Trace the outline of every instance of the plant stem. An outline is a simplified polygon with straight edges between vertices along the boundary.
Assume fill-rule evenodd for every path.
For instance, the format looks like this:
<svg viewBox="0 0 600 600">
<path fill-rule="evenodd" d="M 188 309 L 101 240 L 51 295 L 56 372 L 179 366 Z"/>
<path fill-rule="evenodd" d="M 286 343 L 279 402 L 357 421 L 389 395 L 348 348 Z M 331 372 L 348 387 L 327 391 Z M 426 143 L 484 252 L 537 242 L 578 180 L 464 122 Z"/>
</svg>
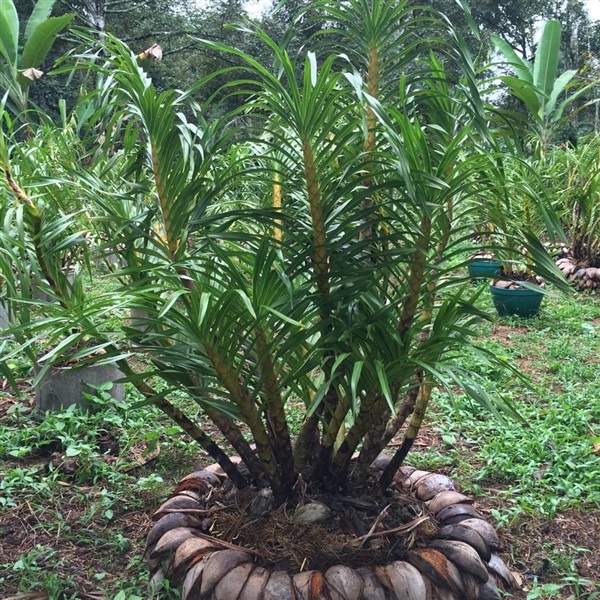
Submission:
<svg viewBox="0 0 600 600">
<path fill-rule="evenodd" d="M 268 428 L 274 450 L 275 457 L 279 465 L 283 488 L 290 491 L 295 482 L 296 478 L 292 445 L 284 407 L 284 402 L 280 391 L 277 377 L 267 341 L 265 332 L 257 326 L 256 347 L 257 356 L 263 380 L 263 388 L 265 392 L 264 409 Z"/>
<path fill-rule="evenodd" d="M 344 485 L 352 456 L 359 444 L 373 425 L 376 416 L 380 411 L 385 410 L 387 403 L 384 396 L 372 391 L 367 397 L 363 399 L 359 412 L 354 422 L 348 431 L 345 438 L 333 459 L 331 469 L 333 483 L 337 486 Z"/>
<path fill-rule="evenodd" d="M 220 381 L 230 393 L 233 401 L 240 410 L 251 432 L 253 438 L 256 443 L 257 453 L 261 461 L 261 467 L 269 481 L 276 496 L 285 495 L 278 466 L 270 444 L 270 440 L 264 425 L 261 419 L 254 401 L 247 392 L 243 390 L 235 372 L 218 353 L 215 348 L 205 345 L 205 351 L 215 370 Z"/>
<path fill-rule="evenodd" d="M 416 241 L 416 248 L 411 259 L 411 270 L 408 283 L 407 292 L 398 326 L 399 333 L 404 337 L 408 332 L 413 322 L 419 302 L 424 275 L 424 265 L 426 256 L 426 252 L 429 246 L 431 230 L 431 220 L 428 216 L 424 216 L 421 221 L 420 228 L 420 234 Z"/>
<path fill-rule="evenodd" d="M 390 485 L 394 476 L 406 457 L 413 445 L 422 424 L 428 405 L 431 395 L 432 387 L 431 382 L 424 382 L 421 387 L 415 408 L 412 414 L 410 423 L 405 435 L 403 442 L 384 471 L 378 483 L 379 490 L 382 494 Z"/>
<path fill-rule="evenodd" d="M 420 383 L 417 376 L 416 381 L 411 385 L 405 395 L 401 405 L 393 418 L 389 419 L 390 411 L 383 411 L 364 441 L 353 475 L 358 482 L 363 481 L 367 474 L 370 466 L 382 450 L 386 447 L 406 421 L 406 420 L 413 411 L 418 394 Z M 422 378 L 422 369 L 419 368 L 419 372 Z"/>
<path fill-rule="evenodd" d="M 317 288 L 323 299 L 327 300 L 329 296 L 329 258 L 327 250 L 326 225 L 321 196 L 320 186 L 312 148 L 308 140 L 302 140 L 302 147 L 307 191 L 311 214 L 314 248 L 313 261 Z"/>
<path fill-rule="evenodd" d="M 372 153 L 374 152 L 376 144 L 376 129 L 377 121 L 376 116 L 370 104 L 367 102 L 366 118 L 367 134 L 363 146 L 365 168 L 366 172 L 363 182 L 364 187 L 368 190 L 372 187 Z M 373 99 L 378 99 L 379 93 L 379 86 L 380 68 L 378 46 L 373 42 L 369 51 L 369 56 L 367 82 L 367 92 Z M 372 225 L 368 224 L 360 233 L 360 240 L 369 239 L 373 237 L 373 230 Z M 362 200 L 362 208 L 367 214 L 373 205 L 373 197 L 369 195 Z M 370 215 L 366 219 L 370 219 Z"/>
<path fill-rule="evenodd" d="M 62 306 L 66 307 L 64 296 L 51 273 L 45 258 L 43 250 L 39 243 L 42 224 L 41 216 L 35 205 L 14 179 L 9 165 L 5 163 L 4 168 L 5 175 L 9 186 L 19 201 L 26 205 L 30 210 L 30 214 L 33 220 L 32 231 L 32 239 L 36 256 L 43 276 L 53 290 Z"/>
</svg>

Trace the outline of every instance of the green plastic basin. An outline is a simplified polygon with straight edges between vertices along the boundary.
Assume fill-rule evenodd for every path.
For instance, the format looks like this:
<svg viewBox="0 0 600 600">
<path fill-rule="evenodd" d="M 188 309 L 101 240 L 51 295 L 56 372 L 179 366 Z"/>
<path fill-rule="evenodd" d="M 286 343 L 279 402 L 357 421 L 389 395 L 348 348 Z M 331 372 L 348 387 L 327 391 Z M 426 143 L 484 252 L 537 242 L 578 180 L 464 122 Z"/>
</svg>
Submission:
<svg viewBox="0 0 600 600">
<path fill-rule="evenodd" d="M 539 311 L 544 296 L 543 292 L 521 287 L 514 289 L 506 289 L 500 288 L 490 285 L 490 289 L 494 305 L 499 315 L 502 316 L 513 315 L 523 317 L 531 317 L 536 315 Z"/>
<path fill-rule="evenodd" d="M 485 260 L 474 260 L 468 264 L 468 272 L 470 277 L 475 278 L 491 278 L 500 275 L 501 267 L 499 261 Z"/>
</svg>

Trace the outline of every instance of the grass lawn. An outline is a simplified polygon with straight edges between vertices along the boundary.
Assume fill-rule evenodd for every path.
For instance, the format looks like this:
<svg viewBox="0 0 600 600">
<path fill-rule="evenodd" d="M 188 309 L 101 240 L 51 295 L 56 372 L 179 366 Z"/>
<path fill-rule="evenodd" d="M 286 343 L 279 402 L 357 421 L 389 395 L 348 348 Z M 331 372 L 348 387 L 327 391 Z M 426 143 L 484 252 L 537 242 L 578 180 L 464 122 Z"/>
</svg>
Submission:
<svg viewBox="0 0 600 600">
<path fill-rule="evenodd" d="M 513 598 L 560 598 L 587 599 L 600 598 L 600 298 L 587 296 L 547 297 L 540 317 L 528 320 L 504 320 L 481 327 L 481 342 L 529 375 L 536 389 L 532 391 L 505 371 L 491 371 L 474 357 L 464 356 L 465 365 L 481 370 L 487 390 L 513 402 L 525 422 L 499 420 L 459 395 L 437 392 L 428 424 L 407 462 L 421 468 L 431 468 L 454 476 L 476 500 L 478 509 L 494 521 L 505 543 L 504 559 L 521 578 L 524 586 Z M 0 379 L 0 599 L 32 592 L 19 598 L 105 598 L 122 600 L 148 597 L 142 553 L 150 515 L 180 477 L 206 464 L 204 456 L 154 408 L 129 409 L 126 405 L 116 405 L 99 390 L 97 402 L 104 406 L 92 417 L 72 411 L 49 416 L 42 424 L 30 418 L 33 395 L 28 383 L 27 365 L 14 364 L 23 376 L 21 397 L 15 397 Z"/>
</svg>

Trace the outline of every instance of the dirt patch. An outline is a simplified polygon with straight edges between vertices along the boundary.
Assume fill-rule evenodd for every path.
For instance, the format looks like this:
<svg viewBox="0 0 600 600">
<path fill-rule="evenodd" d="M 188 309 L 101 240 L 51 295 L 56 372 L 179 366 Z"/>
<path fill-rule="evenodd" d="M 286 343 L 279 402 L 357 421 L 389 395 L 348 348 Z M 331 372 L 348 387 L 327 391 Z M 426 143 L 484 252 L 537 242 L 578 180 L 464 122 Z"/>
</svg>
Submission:
<svg viewBox="0 0 600 600">
<path fill-rule="evenodd" d="M 414 451 L 419 451 L 419 449 L 432 449 L 440 452 L 444 448 L 444 443 L 439 432 L 430 426 L 424 425 L 419 429 L 419 434 L 413 445 Z M 401 430 L 388 446 L 389 450 L 385 453 L 392 455 L 403 442 L 404 436 L 404 430 Z"/>
<path fill-rule="evenodd" d="M 561 580 L 566 566 L 573 566 L 577 575 L 592 582 L 592 591 L 600 591 L 600 511 L 590 509 L 589 511 L 579 510 L 559 512 L 551 519 L 544 519 L 531 515 L 524 515 L 515 522 L 498 528 L 505 552 L 503 556 L 511 570 L 519 575 L 523 584 L 523 589 L 515 591 L 512 597 L 516 599 L 525 599 L 535 579 L 541 585 L 550 583 L 555 584 L 566 583 Z M 482 487 L 487 496 L 477 498 L 476 508 L 493 522 L 492 513 L 494 509 L 501 510 L 506 503 L 506 489 L 500 484 L 496 485 L 489 483 Z M 565 599 L 575 598 L 572 586 L 565 585 L 563 590 Z M 555 565 L 561 565 L 560 570 Z"/>
<path fill-rule="evenodd" d="M 552 577 L 551 567 L 547 564 L 552 560 L 554 553 L 572 556 L 577 572 L 580 576 L 594 580 L 600 583 L 598 579 L 600 572 L 600 514 L 593 512 L 570 511 L 557 514 L 552 520 L 537 522 L 533 519 L 520 523 L 509 531 L 519 539 L 518 551 L 527 575 L 536 575 L 541 578 Z"/>
<path fill-rule="evenodd" d="M 508 341 L 510 344 L 510 340 L 518 336 L 523 336 L 529 334 L 529 328 L 525 326 L 509 326 L 496 323 L 492 327 L 491 333 L 487 337 L 489 339 L 497 341 L 504 344 Z"/>
<path fill-rule="evenodd" d="M 8 583 L 3 583 L 0 597 L 4 598 L 18 592 L 19 580 L 18 573 L 22 571 L 24 579 L 34 577 L 36 572 L 46 575 L 53 574 L 59 582 L 69 582 L 66 587 L 67 597 L 87 598 L 98 589 L 97 583 L 101 576 L 103 587 L 110 582 L 126 581 L 132 577 L 131 564 L 136 562 L 142 556 L 145 536 L 150 524 L 147 509 L 115 516 L 113 521 L 108 523 L 103 519 L 86 519 L 85 501 L 68 494 L 49 502 L 46 509 L 34 511 L 29 502 L 4 510 L 0 519 L 0 578 L 11 576 Z M 63 517 L 58 523 L 55 516 L 59 512 Z"/>
<path fill-rule="evenodd" d="M 536 579 L 539 585 L 550 584 L 565 584 L 554 565 L 572 563 L 577 575 L 590 581 L 590 584 L 582 587 L 588 593 L 600 591 L 600 513 L 595 512 L 569 511 L 559 513 L 551 520 L 541 521 L 533 517 L 521 520 L 513 525 L 506 533 L 514 550 L 510 564 L 511 568 L 521 574 L 523 581 L 523 589 L 515 593 L 513 598 L 526 599 L 526 592 Z M 561 589 L 561 597 L 567 598 L 586 597 L 573 595 L 576 589 L 567 584 Z"/>
</svg>

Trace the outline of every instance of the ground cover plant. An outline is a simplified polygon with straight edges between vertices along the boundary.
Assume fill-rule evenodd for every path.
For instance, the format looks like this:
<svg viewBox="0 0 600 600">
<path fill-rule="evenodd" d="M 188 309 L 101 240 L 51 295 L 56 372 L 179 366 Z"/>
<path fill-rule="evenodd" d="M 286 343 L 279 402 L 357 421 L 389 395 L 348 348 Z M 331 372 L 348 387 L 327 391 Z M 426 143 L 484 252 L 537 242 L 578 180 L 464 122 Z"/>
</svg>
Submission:
<svg viewBox="0 0 600 600">
<path fill-rule="evenodd" d="M 443 392 L 434 393 L 432 421 L 416 443 L 409 462 L 419 467 L 434 468 L 458 477 L 475 497 L 478 506 L 496 522 L 506 544 L 510 568 L 522 575 L 524 590 L 515 593 L 513 598 L 592 599 L 600 593 L 598 528 L 600 523 L 599 391 L 600 305 L 591 296 L 551 297 L 537 319 L 506 319 L 480 327 L 481 342 L 519 364 L 540 390 L 536 394 L 499 371 L 480 366 L 490 393 L 510 396 L 527 424 L 490 418 L 459 392 L 453 399 Z M 40 598 L 147 598 L 147 574 L 141 557 L 150 514 L 167 495 L 173 484 L 188 472 L 208 462 L 191 449 L 184 434 L 172 426 L 156 408 L 128 409 L 126 405 L 114 406 L 99 393 L 102 410 L 87 417 L 75 411 L 52 416 L 42 423 L 31 419 L 32 398 L 26 362 L 20 367 L 24 383 L 22 398 L 15 397 L 4 382 L 0 402 L 0 457 L 3 477 L 0 486 L 0 586 L 2 597 L 37 592 Z"/>
</svg>

